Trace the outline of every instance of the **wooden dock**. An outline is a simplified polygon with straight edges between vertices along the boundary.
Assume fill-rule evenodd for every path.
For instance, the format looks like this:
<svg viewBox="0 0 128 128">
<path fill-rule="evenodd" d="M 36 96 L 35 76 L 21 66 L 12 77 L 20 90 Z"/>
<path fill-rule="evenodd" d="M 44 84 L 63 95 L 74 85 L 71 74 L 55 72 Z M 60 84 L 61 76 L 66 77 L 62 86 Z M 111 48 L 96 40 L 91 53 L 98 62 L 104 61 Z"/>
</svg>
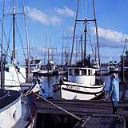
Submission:
<svg viewBox="0 0 128 128">
<path fill-rule="evenodd" d="M 94 120 L 99 118 L 100 122 L 102 120 L 100 119 L 106 118 L 106 120 L 108 121 L 107 119 L 111 119 L 112 120 L 118 118 L 123 120 L 122 123 L 121 128 L 127 128 L 127 121 L 126 121 L 128 117 L 128 101 L 124 102 L 119 102 L 119 106 L 117 114 L 113 114 L 112 111 L 112 106 L 111 101 L 95 100 L 88 101 L 72 100 L 48 100 L 52 103 L 75 115 L 79 117 L 83 120 L 84 123 L 82 125 L 80 119 L 74 128 L 80 128 L 80 125 L 84 128 L 87 123 L 90 119 L 91 120 L 95 119 Z M 36 105 L 37 103 L 37 113 L 48 114 L 48 113 L 52 114 L 67 115 L 69 114 L 64 111 L 63 111 L 55 106 L 54 106 L 46 101 L 41 99 L 38 99 Z M 106 126 L 105 128 L 107 128 Z"/>
</svg>

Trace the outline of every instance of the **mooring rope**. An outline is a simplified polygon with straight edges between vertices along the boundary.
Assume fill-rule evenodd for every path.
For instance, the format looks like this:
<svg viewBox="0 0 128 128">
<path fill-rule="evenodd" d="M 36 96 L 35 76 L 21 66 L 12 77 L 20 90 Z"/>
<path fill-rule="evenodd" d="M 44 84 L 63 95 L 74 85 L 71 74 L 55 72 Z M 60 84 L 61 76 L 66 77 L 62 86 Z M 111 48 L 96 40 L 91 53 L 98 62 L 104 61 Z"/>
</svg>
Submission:
<svg viewBox="0 0 128 128">
<path fill-rule="evenodd" d="M 79 117 L 68 111 L 57 105 L 43 97 L 36 93 L 34 94 L 37 96 L 48 103 L 61 110 L 71 116 L 80 121 L 83 119 Z"/>
<path fill-rule="evenodd" d="M 90 119 L 91 117 L 92 116 L 88 116 L 86 120 L 83 122 L 82 127 L 84 127 Z"/>
</svg>

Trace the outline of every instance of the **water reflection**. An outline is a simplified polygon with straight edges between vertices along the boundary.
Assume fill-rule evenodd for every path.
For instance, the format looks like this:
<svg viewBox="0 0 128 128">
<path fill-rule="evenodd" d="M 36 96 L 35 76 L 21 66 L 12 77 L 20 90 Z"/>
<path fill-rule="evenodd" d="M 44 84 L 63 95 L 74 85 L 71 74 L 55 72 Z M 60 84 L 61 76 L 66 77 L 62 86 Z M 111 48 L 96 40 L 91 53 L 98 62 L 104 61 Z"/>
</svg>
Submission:
<svg viewBox="0 0 128 128">
<path fill-rule="evenodd" d="M 57 76 L 59 75 L 55 76 L 43 77 L 41 77 L 39 78 L 41 82 L 41 88 L 40 93 L 43 97 L 47 98 L 54 97 L 53 88 L 52 86 L 59 81 L 60 77 L 63 77 L 61 76 Z"/>
<path fill-rule="evenodd" d="M 53 86 L 52 88 L 53 84 L 57 83 L 60 79 L 61 78 L 64 76 L 60 75 L 61 76 L 58 75 L 54 76 L 45 77 L 47 76 L 43 77 L 43 76 L 39 78 L 41 82 L 41 86 L 40 93 L 43 97 L 47 98 L 54 97 L 53 88 Z M 105 92 L 109 90 L 110 80 L 110 76 L 104 76 L 103 78 L 103 82 L 105 82 Z M 122 91 L 120 86 L 120 98 L 122 97 Z M 127 90 L 125 96 L 128 92 Z M 121 86 L 123 85 L 119 85 Z"/>
</svg>

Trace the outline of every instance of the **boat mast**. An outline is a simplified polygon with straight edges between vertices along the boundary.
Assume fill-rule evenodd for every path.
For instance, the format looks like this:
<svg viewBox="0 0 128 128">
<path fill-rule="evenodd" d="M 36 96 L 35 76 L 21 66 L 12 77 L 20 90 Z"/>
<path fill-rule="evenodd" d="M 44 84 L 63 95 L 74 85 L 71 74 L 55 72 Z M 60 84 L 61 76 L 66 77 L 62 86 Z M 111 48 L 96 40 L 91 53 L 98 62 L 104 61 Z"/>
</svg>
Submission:
<svg viewBox="0 0 128 128">
<path fill-rule="evenodd" d="M 81 41 L 81 60 L 83 60 L 83 35 L 81 33 L 80 43 Z"/>
<path fill-rule="evenodd" d="M 1 73 L 1 89 L 4 89 L 5 88 L 4 83 L 5 85 L 5 77 L 4 79 L 5 76 L 4 71 L 4 67 L 5 61 L 4 63 L 5 59 L 5 56 L 3 51 L 4 41 L 4 33 L 3 35 L 4 31 L 4 24 L 5 10 L 5 0 L 4 0 L 3 7 L 3 11 L 2 24 L 2 36 L 1 49 L 1 67 L 0 65 Z"/>
<path fill-rule="evenodd" d="M 50 52 L 48 47 L 48 66 L 50 63 L 50 54 L 49 56 Z"/>
<path fill-rule="evenodd" d="M 87 42 L 87 19 L 84 20 L 85 26 L 84 33 L 85 33 L 84 46 L 84 59 L 85 61 L 87 57 L 86 53 L 87 55 L 87 49 L 86 51 L 87 44 L 86 40 Z"/>
<path fill-rule="evenodd" d="M 16 13 L 15 0 L 13 0 L 13 10 L 12 14 L 13 18 L 13 45 L 12 56 L 11 60 L 12 58 L 11 63 L 17 64 L 16 63 L 16 54 L 15 41 L 15 32 L 16 18 Z"/>
<path fill-rule="evenodd" d="M 100 78 L 101 80 L 102 77 L 101 68 L 100 55 L 100 51 L 99 46 L 100 48 L 99 43 L 98 30 L 96 17 L 95 4 L 95 0 L 93 0 L 93 8 L 94 20 L 95 26 L 96 36 L 97 50 L 98 63 L 100 71 L 100 75 L 101 73 Z"/>
<path fill-rule="evenodd" d="M 25 28 L 26 32 L 25 30 L 26 34 L 26 38 L 27 48 L 27 62 L 26 60 L 27 69 L 26 78 L 26 82 L 31 82 L 30 69 L 30 43 L 28 37 L 28 30 L 27 25 L 28 27 L 26 18 L 25 7 L 24 0 L 22 0 L 23 9 L 23 13 L 25 21 Z"/>
<path fill-rule="evenodd" d="M 64 65 L 63 59 L 64 53 L 64 33 L 63 31 L 63 35 L 62 48 L 62 54 L 61 61 L 61 65 Z"/>
<path fill-rule="evenodd" d="M 74 27 L 73 36 L 73 40 L 72 44 L 71 55 L 69 64 L 71 65 L 72 63 L 72 59 L 74 47 L 75 40 L 76 30 L 77 20 L 79 7 L 79 1 L 81 0 L 78 0 L 77 6 L 77 10 L 76 14 Z"/>
<path fill-rule="evenodd" d="M 127 57 L 127 42 L 128 42 L 127 38 L 125 39 L 125 44 L 124 44 L 123 52 L 121 57 L 121 63 L 122 63 L 122 66 L 121 65 L 122 83 L 125 83 L 125 71 L 124 72 L 125 62 L 126 60 L 125 60 L 125 54 L 126 54 Z M 124 53 L 126 53 L 124 54 Z"/>
<path fill-rule="evenodd" d="M 83 55 L 83 59 L 86 60 L 87 58 L 87 26 L 88 22 L 94 22 L 95 26 L 96 36 L 97 50 L 97 54 L 99 66 L 100 68 L 100 62 L 99 47 L 99 43 L 98 34 L 98 30 L 96 18 L 95 5 L 94 0 L 93 1 L 93 17 L 95 18 L 91 19 L 86 19 L 88 18 L 82 19 L 77 19 L 78 15 L 79 5 L 79 0 L 78 0 L 77 9 L 76 17 L 75 22 L 74 28 L 73 39 L 72 49 L 71 54 L 70 63 L 71 65 L 72 60 L 74 45 L 75 41 L 76 29 L 77 22 L 83 22 L 85 24 L 84 31 L 84 44 L 83 48 L 84 46 L 83 53 L 84 51 Z"/>
<path fill-rule="evenodd" d="M 85 35 L 84 40 L 84 60 L 88 59 L 87 58 L 87 49 L 86 51 L 87 47 L 86 49 L 87 45 L 87 23 L 90 22 L 94 22 L 96 20 L 94 19 L 85 19 L 87 18 L 83 19 L 75 20 L 78 22 L 83 22 L 85 25 L 84 31 Z"/>
<path fill-rule="evenodd" d="M 44 50 L 45 48 L 44 53 L 44 66 L 46 63 L 46 51 L 47 49 L 46 48 L 47 38 L 45 38 L 45 46 Z"/>
</svg>

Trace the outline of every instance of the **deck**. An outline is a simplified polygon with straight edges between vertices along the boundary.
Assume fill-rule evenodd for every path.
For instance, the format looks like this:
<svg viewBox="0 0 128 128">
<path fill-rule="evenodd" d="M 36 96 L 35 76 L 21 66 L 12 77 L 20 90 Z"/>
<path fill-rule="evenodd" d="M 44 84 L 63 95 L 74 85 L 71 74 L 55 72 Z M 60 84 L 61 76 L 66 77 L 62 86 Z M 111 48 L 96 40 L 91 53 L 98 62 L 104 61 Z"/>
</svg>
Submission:
<svg viewBox="0 0 128 128">
<path fill-rule="evenodd" d="M 94 126 L 94 128 L 102 128 L 101 125 L 103 125 L 103 121 L 105 124 L 105 119 L 107 123 L 108 124 L 110 125 L 107 127 L 107 124 L 105 128 L 108 128 L 112 125 L 116 124 L 118 121 L 116 120 L 120 119 L 121 120 L 118 124 L 117 128 L 127 128 L 128 109 L 128 101 L 120 102 L 119 101 L 119 106 L 117 114 L 113 114 L 112 111 L 112 106 L 111 101 L 97 100 L 86 101 L 74 100 L 75 101 L 67 100 L 47 100 L 50 102 L 49 104 L 46 100 L 38 99 L 36 105 L 37 103 L 37 113 L 48 114 L 48 113 L 53 114 L 65 115 L 72 114 L 78 117 L 78 122 L 74 128 L 81 128 L 79 127 L 85 128 L 85 126 L 88 128 L 87 126 L 89 125 L 90 128 L 89 122 L 90 123 L 91 121 L 91 128 L 93 128 L 93 124 Z M 54 106 L 53 104 L 58 105 L 56 106 L 60 106 L 59 107 Z M 58 109 L 60 108 L 58 107 L 63 108 L 61 109 Z M 66 110 L 66 112 L 62 110 Z M 95 127 L 96 125 L 97 123 L 97 127 Z M 81 122 L 82 119 L 82 124 Z M 51 102 L 52 104 L 50 104 Z M 67 113 L 68 112 L 70 113 Z"/>
</svg>

